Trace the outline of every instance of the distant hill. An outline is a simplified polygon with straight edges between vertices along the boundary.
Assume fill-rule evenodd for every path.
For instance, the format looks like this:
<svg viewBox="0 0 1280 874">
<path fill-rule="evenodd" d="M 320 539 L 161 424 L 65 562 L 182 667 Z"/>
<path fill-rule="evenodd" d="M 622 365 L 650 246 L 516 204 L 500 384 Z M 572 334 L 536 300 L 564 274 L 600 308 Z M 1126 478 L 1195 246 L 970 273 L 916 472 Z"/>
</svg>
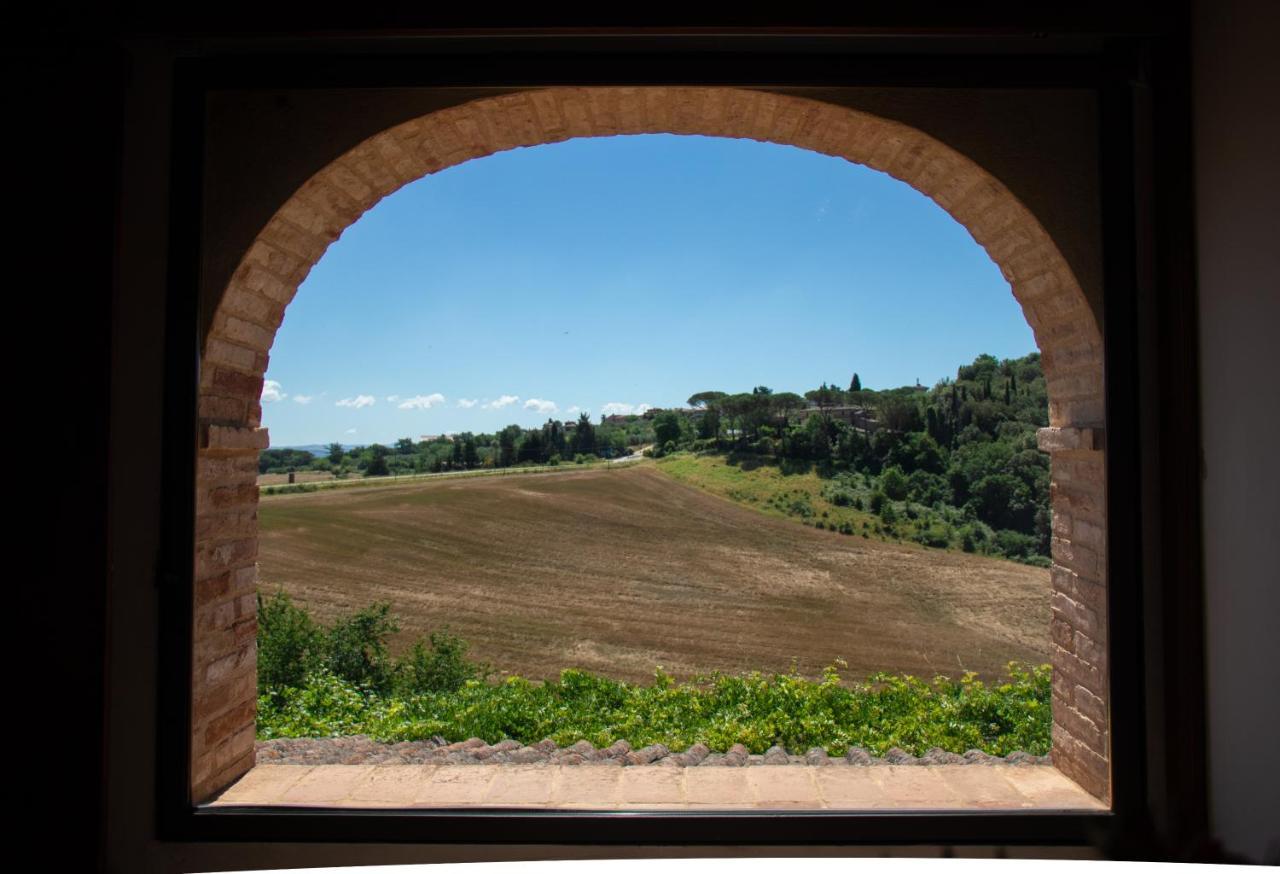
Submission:
<svg viewBox="0 0 1280 874">
<path fill-rule="evenodd" d="M 269 449 L 290 449 L 310 452 L 317 456 L 327 456 L 329 452 L 329 444 L 308 444 L 306 445 L 292 445 L 282 446 L 272 445 Z M 363 444 L 342 444 L 344 451 L 349 451 Z"/>
</svg>

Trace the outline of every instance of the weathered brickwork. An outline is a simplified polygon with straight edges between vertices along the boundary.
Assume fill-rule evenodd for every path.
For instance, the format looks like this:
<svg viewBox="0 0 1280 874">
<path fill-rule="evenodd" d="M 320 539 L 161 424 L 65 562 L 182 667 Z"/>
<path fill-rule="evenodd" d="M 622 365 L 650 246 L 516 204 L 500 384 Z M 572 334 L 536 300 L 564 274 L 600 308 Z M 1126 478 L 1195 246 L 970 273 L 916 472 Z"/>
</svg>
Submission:
<svg viewBox="0 0 1280 874">
<path fill-rule="evenodd" d="M 1101 335 L 1084 296 L 1062 255 L 1036 219 L 997 179 L 951 148 L 916 129 L 865 113 L 801 98 L 743 89 L 699 87 L 544 88 L 474 101 L 418 118 L 371 137 L 310 178 L 262 229 L 226 288 L 204 344 L 198 412 L 201 423 L 198 470 L 193 731 L 193 798 L 206 799 L 253 766 L 254 752 L 257 452 L 269 444 L 261 423 L 260 396 L 274 335 L 297 288 L 333 241 L 373 205 L 405 184 L 441 169 L 508 149 L 584 137 L 658 132 L 746 138 L 795 146 L 877 168 L 932 198 L 966 228 L 1000 268 L 1021 305 L 1041 351 L 1050 399 L 1050 427 L 1041 432 L 1042 449 L 1051 453 L 1053 513 L 1054 765 L 1104 801 L 1109 801 L 1103 373 Z"/>
</svg>

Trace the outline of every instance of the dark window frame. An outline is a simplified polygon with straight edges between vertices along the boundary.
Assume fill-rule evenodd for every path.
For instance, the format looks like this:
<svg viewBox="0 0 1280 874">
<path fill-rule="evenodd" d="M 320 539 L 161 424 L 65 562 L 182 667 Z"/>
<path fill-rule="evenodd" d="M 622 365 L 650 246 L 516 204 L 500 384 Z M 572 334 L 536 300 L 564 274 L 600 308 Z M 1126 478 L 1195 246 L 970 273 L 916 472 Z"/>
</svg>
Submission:
<svg viewBox="0 0 1280 874">
<path fill-rule="evenodd" d="M 572 37 L 426 37 L 359 45 L 335 36 L 264 48 L 247 42 L 210 43 L 175 66 L 170 257 L 167 302 L 157 736 L 157 812 L 160 839 L 186 841 L 758 845 L 842 844 L 1131 845 L 1136 834 L 1204 829 L 1203 743 L 1188 757 L 1184 743 L 1203 737 L 1198 476 L 1186 503 L 1159 502 L 1160 484 L 1188 486 L 1187 462 L 1198 459 L 1198 429 L 1168 425 L 1199 421 L 1195 358 L 1178 347 L 1195 336 L 1193 272 L 1187 251 L 1190 203 L 1185 142 L 1157 155 L 1151 144 L 1154 134 L 1185 134 L 1185 108 L 1171 87 L 1161 94 L 1150 85 L 1185 81 L 1186 62 L 1177 39 L 1166 36 L 949 37 L 944 52 L 916 38 L 822 38 L 763 34 L 717 39 L 595 34 Z M 1109 651 L 1113 806 L 1108 812 L 986 811 L 587 812 L 510 810 L 408 811 L 275 808 L 199 808 L 190 802 L 190 728 L 196 414 L 200 342 L 198 320 L 204 95 L 214 88 L 440 87 L 622 84 L 752 85 L 1090 89 L 1099 99 L 1107 417 Z"/>
</svg>

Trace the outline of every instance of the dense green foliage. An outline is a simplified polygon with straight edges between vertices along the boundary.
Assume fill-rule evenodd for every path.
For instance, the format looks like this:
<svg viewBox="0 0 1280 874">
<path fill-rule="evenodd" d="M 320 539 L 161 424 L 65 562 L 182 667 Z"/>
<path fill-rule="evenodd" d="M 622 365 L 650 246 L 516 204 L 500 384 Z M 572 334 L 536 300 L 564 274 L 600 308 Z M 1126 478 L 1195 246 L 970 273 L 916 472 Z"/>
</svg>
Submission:
<svg viewBox="0 0 1280 874">
<path fill-rule="evenodd" d="M 540 428 L 524 429 L 514 423 L 493 434 L 465 432 L 453 435 L 442 435 L 416 442 L 405 436 L 392 447 L 376 444 L 345 449 L 341 444 L 330 444 L 327 456 L 318 459 L 309 452 L 292 449 L 270 449 L 260 453 L 260 473 L 285 473 L 295 470 L 328 471 L 341 478 L 360 471 L 364 476 L 380 476 L 586 462 L 601 458 L 617 458 L 654 440 L 653 418 L 642 415 L 605 417 L 593 424 L 585 412 L 576 421 L 566 422 L 550 419 Z"/>
<path fill-rule="evenodd" d="M 836 513 L 821 524 L 848 534 L 863 530 L 891 538 L 906 537 L 931 546 L 951 546 L 1047 566 L 1050 540 L 1049 459 L 1036 448 L 1036 429 L 1047 425 L 1047 394 L 1038 352 L 1021 358 L 1001 361 L 984 354 L 929 390 L 919 386 L 880 391 L 866 390 L 855 374 L 849 391 L 825 384 L 800 396 L 759 386 L 747 393 L 701 392 L 693 396 L 678 437 L 657 443 L 652 453 L 659 457 L 684 450 L 723 453 L 734 463 L 755 464 L 766 458 L 787 474 L 815 472 L 830 483 L 821 496 L 833 506 L 868 511 L 877 518 L 872 529 L 855 513 Z M 815 508 L 800 500 L 788 514 L 811 520 Z"/>
<path fill-rule="evenodd" d="M 514 676 L 495 684 L 484 679 L 485 669 L 465 661 L 465 644 L 453 637 L 432 635 L 429 647 L 421 641 L 404 660 L 385 657 L 385 637 L 396 624 L 377 604 L 324 630 L 281 594 L 260 602 L 258 735 L 261 739 L 366 734 L 383 741 L 421 740 L 439 734 L 453 741 L 475 736 L 492 743 L 508 738 L 530 744 L 548 737 L 562 746 L 584 739 L 601 748 L 622 739 L 637 747 L 659 742 L 680 750 L 699 741 L 720 752 L 739 742 L 758 754 L 776 743 L 794 752 L 818 746 L 838 755 L 854 744 L 881 756 L 894 746 L 920 756 L 932 746 L 959 753 L 976 748 L 997 756 L 1019 750 L 1044 755 L 1050 746 L 1050 666 L 1026 669 L 1010 663 L 1008 682 L 989 686 L 968 673 L 957 680 L 940 677 L 931 681 L 879 673 L 860 683 L 844 682 L 833 665 L 818 680 L 787 674 L 712 675 L 681 684 L 658 668 L 652 686 L 633 685 L 575 670 L 564 670 L 558 680 L 541 683 Z M 369 660 L 330 658 L 324 640 L 337 636 L 342 653 L 363 653 Z M 289 658 L 299 658 L 305 669 L 283 665 Z"/>
<path fill-rule="evenodd" d="M 259 455 L 259 474 L 280 473 L 310 468 L 316 460 L 314 455 L 310 451 L 288 448 L 274 448 L 261 451 Z"/>
<path fill-rule="evenodd" d="M 416 642 L 406 656 L 397 660 L 388 655 L 387 637 L 400 630 L 398 621 L 390 614 L 389 602 L 376 603 L 326 626 L 315 621 L 304 608 L 295 604 L 281 589 L 269 598 L 258 595 L 258 687 L 264 697 L 280 701 L 286 690 L 304 687 L 316 676 L 325 676 L 371 694 L 405 694 L 450 692 L 458 690 L 469 680 L 486 678 L 489 668 L 466 659 L 467 644 L 443 628 Z"/>
</svg>

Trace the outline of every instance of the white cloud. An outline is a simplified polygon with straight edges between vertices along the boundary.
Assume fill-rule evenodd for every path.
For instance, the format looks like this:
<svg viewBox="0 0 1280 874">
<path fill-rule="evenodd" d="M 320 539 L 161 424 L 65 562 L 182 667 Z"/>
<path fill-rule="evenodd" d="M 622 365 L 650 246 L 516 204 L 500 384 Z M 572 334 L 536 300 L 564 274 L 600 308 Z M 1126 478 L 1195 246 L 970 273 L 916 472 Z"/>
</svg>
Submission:
<svg viewBox="0 0 1280 874">
<path fill-rule="evenodd" d="M 641 415 L 648 410 L 652 409 L 652 405 L 646 403 L 636 404 L 632 404 L 616 402 L 611 402 L 605 404 L 602 408 L 601 413 L 606 416 L 615 415 Z"/>
<path fill-rule="evenodd" d="M 540 413 L 548 414 L 557 412 L 558 406 L 552 401 L 535 398 L 530 398 L 524 404 L 524 409 L 529 410 L 535 410 Z"/>
<path fill-rule="evenodd" d="M 500 409 L 511 405 L 519 401 L 519 397 L 512 395 L 504 395 L 493 401 L 485 403 L 483 407 L 487 409 Z"/>
<path fill-rule="evenodd" d="M 386 396 L 386 401 L 390 403 L 394 403 L 400 400 L 400 396 L 396 394 Z"/>
<path fill-rule="evenodd" d="M 265 380 L 262 391 L 261 398 L 262 403 L 268 403 L 281 401 L 289 396 L 282 391 L 281 383 L 274 380 Z"/>
<path fill-rule="evenodd" d="M 429 395 L 418 395 L 407 399 L 400 403 L 398 408 L 403 410 L 414 409 L 418 409 L 425 410 L 445 402 L 445 397 L 439 393 L 433 393 Z"/>
<path fill-rule="evenodd" d="M 472 399 L 460 398 L 457 403 L 458 408 L 470 409 L 474 407 L 479 403 L 478 399 Z"/>
<path fill-rule="evenodd" d="M 572 405 L 566 412 L 566 414 L 571 415 L 577 414 L 583 411 L 581 409 L 578 405 Z"/>
<path fill-rule="evenodd" d="M 353 434 L 357 433 L 357 429 L 353 427 L 353 428 L 348 429 L 344 432 L 347 434 Z"/>
<path fill-rule="evenodd" d="M 314 400 L 314 396 L 295 394 L 292 399 L 297 403 L 303 405 L 309 404 Z"/>
<path fill-rule="evenodd" d="M 337 401 L 335 405 L 339 407 L 347 407 L 357 409 L 374 405 L 377 399 L 370 395 L 359 395 L 353 398 L 345 398 Z"/>
</svg>

